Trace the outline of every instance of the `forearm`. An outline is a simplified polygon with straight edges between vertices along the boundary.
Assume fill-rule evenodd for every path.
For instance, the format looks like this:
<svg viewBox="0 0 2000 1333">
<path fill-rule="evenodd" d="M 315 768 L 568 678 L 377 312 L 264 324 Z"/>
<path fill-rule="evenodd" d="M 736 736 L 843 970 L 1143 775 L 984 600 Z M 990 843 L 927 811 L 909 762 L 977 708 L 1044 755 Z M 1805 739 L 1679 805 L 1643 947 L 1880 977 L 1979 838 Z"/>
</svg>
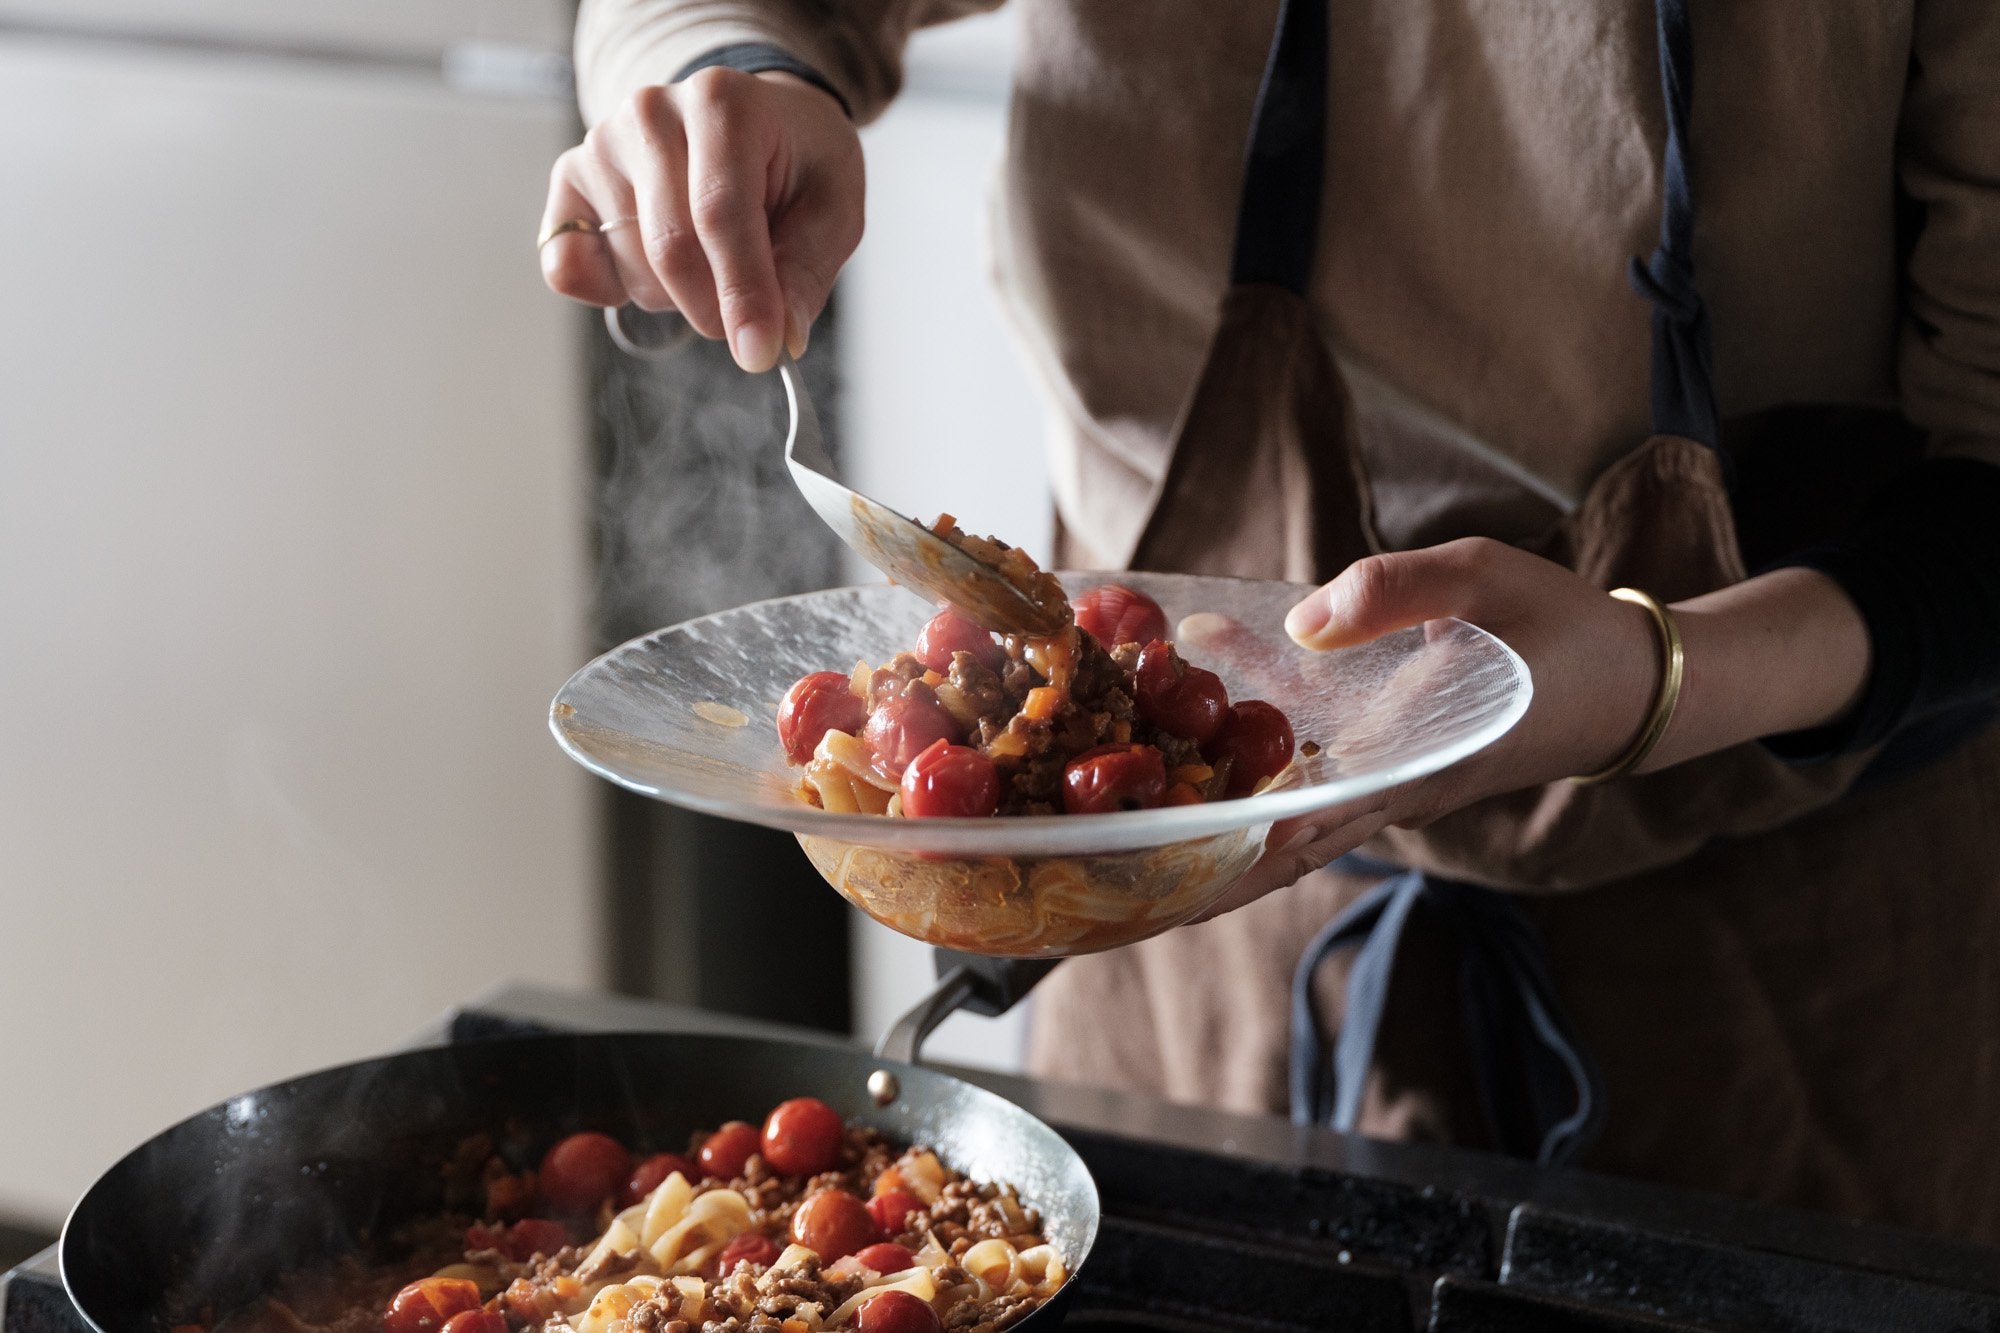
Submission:
<svg viewBox="0 0 2000 1333">
<path fill-rule="evenodd" d="M 1649 772 L 1751 740 L 1824 726 L 1846 715 L 1860 697 L 1870 675 L 1872 651 L 1868 628 L 1859 609 L 1830 577 L 1812 568 L 1782 568 L 1673 606 L 1685 652 L 1685 678 L 1680 700 L 1665 736 L 1638 772 Z"/>
</svg>

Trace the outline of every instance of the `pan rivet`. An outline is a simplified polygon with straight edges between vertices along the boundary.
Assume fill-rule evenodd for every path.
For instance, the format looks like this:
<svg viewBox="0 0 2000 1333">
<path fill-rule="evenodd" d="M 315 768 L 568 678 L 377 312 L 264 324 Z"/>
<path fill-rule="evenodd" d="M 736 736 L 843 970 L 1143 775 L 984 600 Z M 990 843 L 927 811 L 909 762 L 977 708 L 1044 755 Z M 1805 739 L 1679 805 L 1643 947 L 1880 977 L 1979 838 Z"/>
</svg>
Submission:
<svg viewBox="0 0 2000 1333">
<path fill-rule="evenodd" d="M 878 1106 L 886 1106 L 895 1101 L 900 1094 L 900 1087 L 896 1076 L 889 1071 L 878 1069 L 870 1074 L 867 1081 L 867 1089 L 872 1100 Z"/>
</svg>

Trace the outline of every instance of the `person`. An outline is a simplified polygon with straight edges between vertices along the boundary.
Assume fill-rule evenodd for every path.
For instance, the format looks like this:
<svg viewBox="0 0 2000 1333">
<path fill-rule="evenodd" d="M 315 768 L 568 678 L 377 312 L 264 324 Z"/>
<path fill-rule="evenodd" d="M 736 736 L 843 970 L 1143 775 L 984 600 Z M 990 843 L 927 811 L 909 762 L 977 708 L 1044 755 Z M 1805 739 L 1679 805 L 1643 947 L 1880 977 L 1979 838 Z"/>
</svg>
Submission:
<svg viewBox="0 0 2000 1333">
<path fill-rule="evenodd" d="M 1861 12 L 1664 0 L 1558 7 L 1365 0 L 1159 0 L 1139 6 L 1020 0 L 1022 39 L 995 225 L 998 281 L 1062 424 L 1052 445 L 1061 566 L 1166 568 L 1318 582 L 1286 624 L 1302 645 L 1325 650 L 1456 615 L 1504 638 L 1531 666 L 1533 705 L 1502 741 L 1438 775 L 1274 828 L 1266 856 L 1208 921 L 1056 969 L 1036 999 L 1032 1070 L 1401 1138 L 1451 1141 L 2000 1243 L 2000 732 L 1987 725 L 2000 669 L 2000 13 L 1988 0 L 1892 0 Z M 972 0 L 583 0 L 576 45 L 587 137 L 554 166 L 540 260 L 552 288 L 588 303 L 674 309 L 753 372 L 800 350 L 863 226 L 864 169 L 856 130 L 894 97 L 909 32 L 989 5 Z"/>
</svg>

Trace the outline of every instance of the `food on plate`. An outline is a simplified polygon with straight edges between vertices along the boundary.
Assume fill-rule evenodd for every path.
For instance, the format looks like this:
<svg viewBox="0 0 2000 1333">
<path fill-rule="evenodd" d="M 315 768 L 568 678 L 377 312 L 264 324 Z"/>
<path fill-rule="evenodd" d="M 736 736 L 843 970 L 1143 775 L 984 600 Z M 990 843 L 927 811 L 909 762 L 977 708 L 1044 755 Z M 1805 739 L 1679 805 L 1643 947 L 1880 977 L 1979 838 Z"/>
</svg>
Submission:
<svg viewBox="0 0 2000 1333">
<path fill-rule="evenodd" d="M 482 1219 L 433 1218 L 416 1227 L 417 1259 L 397 1270 L 351 1264 L 340 1274 L 306 1274 L 271 1299 L 215 1324 L 215 1333 L 664 1333 L 834 1333 L 1002 1333 L 1036 1309 L 1066 1281 L 1067 1268 L 1011 1185 L 973 1182 L 920 1146 L 897 1148 L 874 1129 L 846 1124 L 825 1102 L 798 1097 L 780 1104 L 759 1126 L 737 1120 L 695 1137 L 685 1153 L 634 1154 L 615 1138 L 590 1130 L 552 1144 L 535 1170 L 517 1169 L 480 1139 L 459 1154 L 456 1166 L 477 1173 L 485 1202 Z M 659 1165 L 671 1168 L 636 1199 L 631 1189 Z"/>
<path fill-rule="evenodd" d="M 1295 752 L 1291 727 L 1281 710 L 1262 700 L 1231 701 L 1221 677 L 1182 658 L 1169 638 L 1166 614 L 1151 597 L 1121 584 L 1090 587 L 1064 608 L 1062 629 L 1050 635 L 994 635 L 952 607 L 941 608 L 921 629 L 912 648 L 878 667 L 860 661 L 849 672 L 815 671 L 791 686 L 777 712 L 778 737 L 789 761 L 802 767 L 800 798 L 827 810 L 920 818 L 1101 813 L 1212 801 L 1250 795 L 1282 774 Z M 933 530 L 995 567 L 1038 601 L 1060 596 L 1060 585 L 1017 548 L 962 533 L 947 514 Z"/>
</svg>

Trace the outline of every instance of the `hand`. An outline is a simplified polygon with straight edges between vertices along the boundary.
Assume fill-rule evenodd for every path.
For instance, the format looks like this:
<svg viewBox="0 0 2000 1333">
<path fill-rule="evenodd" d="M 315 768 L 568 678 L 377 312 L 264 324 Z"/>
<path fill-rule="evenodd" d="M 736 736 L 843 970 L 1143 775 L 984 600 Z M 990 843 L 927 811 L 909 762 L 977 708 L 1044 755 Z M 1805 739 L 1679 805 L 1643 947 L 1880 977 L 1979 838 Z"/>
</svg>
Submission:
<svg viewBox="0 0 2000 1333">
<path fill-rule="evenodd" d="M 1287 631 L 1305 647 L 1326 650 L 1349 646 L 1428 620 L 1456 617 L 1482 627 L 1508 643 L 1528 664 L 1535 689 L 1529 711 L 1511 731 L 1485 750 L 1443 771 L 1346 804 L 1279 822 L 1268 837 L 1266 854 L 1206 916 L 1234 910 L 1331 862 L 1389 826 L 1416 827 L 1487 796 L 1595 770 L 1613 761 L 1633 741 L 1652 705 L 1661 670 L 1655 629 L 1645 609 L 1616 600 L 1560 565 L 1488 539 L 1468 539 L 1430 548 L 1365 558 L 1302 601 L 1287 616 Z"/>
<path fill-rule="evenodd" d="M 705 338 L 726 338 L 738 364 L 750 372 L 770 369 L 782 345 L 802 355 L 810 326 L 824 306 L 836 275 L 861 240 L 865 177 L 858 134 L 837 102 L 825 92 L 791 75 L 708 68 L 675 85 L 641 88 L 556 160 L 542 224 L 578 218 L 606 224 L 633 218 L 602 233 L 568 233 L 544 245 L 540 260 L 547 285 L 558 292 L 600 307 L 632 302 L 649 311 L 675 309 Z"/>
<path fill-rule="evenodd" d="M 1485 750 L 1441 772 L 1354 802 L 1280 822 L 1267 838 L 1267 853 L 1206 916 L 1233 910 L 1332 862 L 1390 825 L 1415 828 L 1486 797 L 1596 771 L 1610 764 L 1636 739 L 1660 686 L 1662 663 L 1656 632 L 1645 609 L 1613 598 L 1563 567 L 1495 541 L 1476 538 L 1361 560 L 1293 608 L 1286 629 L 1306 648 L 1333 650 L 1432 619 L 1455 617 L 1484 628 L 1508 643 L 1528 664 L 1535 688 L 1529 711 L 1511 731 Z M 1869 676 L 1872 646 L 1860 611 L 1832 579 L 1810 568 L 1782 568 L 1673 605 L 1685 649 L 1686 675 L 1672 723 L 1637 772 L 1649 772 L 1752 739 L 1831 723 L 1854 706 Z"/>
</svg>

